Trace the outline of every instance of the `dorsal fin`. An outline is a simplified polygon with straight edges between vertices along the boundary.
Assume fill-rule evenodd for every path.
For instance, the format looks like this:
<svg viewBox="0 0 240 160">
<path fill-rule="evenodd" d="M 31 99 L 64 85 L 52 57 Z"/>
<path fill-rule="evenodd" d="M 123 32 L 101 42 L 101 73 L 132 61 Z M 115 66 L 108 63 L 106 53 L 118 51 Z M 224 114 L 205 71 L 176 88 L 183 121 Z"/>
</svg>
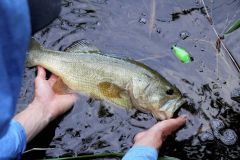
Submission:
<svg viewBox="0 0 240 160">
<path fill-rule="evenodd" d="M 36 39 L 32 37 L 31 40 L 29 48 L 29 50 L 38 50 L 42 47 L 41 46 L 38 41 L 34 40 Z"/>
<path fill-rule="evenodd" d="M 93 45 L 88 42 L 89 41 L 83 40 L 79 40 L 81 41 L 77 41 L 72 44 L 64 50 L 65 52 L 80 53 L 100 53 L 100 50 Z"/>
</svg>

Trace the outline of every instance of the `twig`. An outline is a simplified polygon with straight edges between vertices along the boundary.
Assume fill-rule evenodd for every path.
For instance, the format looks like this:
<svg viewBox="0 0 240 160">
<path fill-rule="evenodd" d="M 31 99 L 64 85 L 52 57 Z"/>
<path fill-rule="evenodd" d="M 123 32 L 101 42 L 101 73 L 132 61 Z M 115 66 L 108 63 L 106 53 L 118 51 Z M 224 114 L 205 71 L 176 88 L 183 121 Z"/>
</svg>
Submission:
<svg viewBox="0 0 240 160">
<path fill-rule="evenodd" d="M 149 28 L 149 34 L 151 37 L 151 33 L 153 32 L 154 25 L 155 23 L 156 11 L 156 0 L 151 0 L 150 13 Z"/>
<path fill-rule="evenodd" d="M 213 25 L 214 24 L 210 22 L 212 22 L 212 19 L 209 14 L 206 6 L 204 2 L 204 0 L 201 0 L 205 11 L 207 15 L 208 20 L 209 20 L 213 30 L 216 35 L 218 39 L 220 39 L 221 44 L 222 46 L 225 50 L 233 64 L 237 70 L 239 73 L 240 71 L 240 67 L 239 65 L 231 53 L 227 48 L 221 39 L 221 38 Z"/>
<path fill-rule="evenodd" d="M 53 148 L 33 148 L 31 149 L 30 149 L 24 152 L 23 154 L 33 151 L 44 151 L 50 149 L 55 149 Z"/>
</svg>

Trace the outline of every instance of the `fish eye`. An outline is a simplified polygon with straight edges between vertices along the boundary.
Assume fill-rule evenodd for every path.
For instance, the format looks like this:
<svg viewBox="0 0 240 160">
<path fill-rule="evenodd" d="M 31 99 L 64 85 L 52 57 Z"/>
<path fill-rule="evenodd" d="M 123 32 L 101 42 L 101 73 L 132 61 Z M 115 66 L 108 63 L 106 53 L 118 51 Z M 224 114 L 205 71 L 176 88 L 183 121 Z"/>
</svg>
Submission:
<svg viewBox="0 0 240 160">
<path fill-rule="evenodd" d="M 173 89 L 168 89 L 166 92 L 167 95 L 173 95 L 174 91 Z"/>
</svg>

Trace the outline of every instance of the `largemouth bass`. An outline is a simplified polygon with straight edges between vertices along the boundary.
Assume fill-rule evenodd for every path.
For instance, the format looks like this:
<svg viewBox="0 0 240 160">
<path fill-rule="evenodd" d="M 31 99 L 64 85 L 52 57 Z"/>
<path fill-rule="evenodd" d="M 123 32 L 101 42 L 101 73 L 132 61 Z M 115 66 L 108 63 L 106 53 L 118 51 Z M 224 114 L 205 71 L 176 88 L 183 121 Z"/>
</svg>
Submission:
<svg viewBox="0 0 240 160">
<path fill-rule="evenodd" d="M 70 46 L 64 51 L 55 51 L 43 48 L 39 44 L 36 40 L 32 39 L 27 59 L 27 67 L 31 67 L 39 65 L 47 69 L 61 78 L 54 86 L 55 90 L 58 88 L 65 88 L 64 91 L 72 91 L 86 94 L 95 98 L 100 99 L 107 100 L 123 107 L 131 109 L 133 107 L 144 112 L 150 112 L 157 120 L 163 120 L 171 118 L 173 114 L 184 102 L 181 98 L 181 93 L 176 87 L 172 85 L 163 77 L 157 72 L 143 64 L 133 60 L 107 55 L 102 53 L 95 47 L 85 41 L 80 41 Z M 61 85 L 65 85 L 68 89 L 65 87 L 61 87 Z"/>
</svg>

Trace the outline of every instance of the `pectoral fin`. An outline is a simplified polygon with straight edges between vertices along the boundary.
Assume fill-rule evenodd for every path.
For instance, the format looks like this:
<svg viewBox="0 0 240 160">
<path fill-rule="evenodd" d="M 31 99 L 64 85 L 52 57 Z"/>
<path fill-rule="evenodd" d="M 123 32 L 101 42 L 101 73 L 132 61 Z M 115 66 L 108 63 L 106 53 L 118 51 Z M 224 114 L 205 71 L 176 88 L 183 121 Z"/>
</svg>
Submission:
<svg viewBox="0 0 240 160">
<path fill-rule="evenodd" d="M 62 81 L 63 80 L 59 78 L 55 83 L 53 86 L 53 88 L 54 92 L 59 94 L 62 95 L 66 94 L 73 93 L 73 90 L 72 90 Z"/>
<path fill-rule="evenodd" d="M 102 95 L 111 101 L 118 105 L 122 106 L 126 108 L 132 108 L 132 104 L 130 98 L 125 89 L 123 89 L 117 85 L 109 82 L 101 82 L 98 84 L 98 88 Z"/>
<path fill-rule="evenodd" d="M 98 87 L 101 93 L 105 96 L 111 98 L 121 98 L 120 95 L 120 94 L 123 90 L 123 89 L 119 87 L 119 86 L 109 82 L 100 82 L 98 85 Z"/>
</svg>

